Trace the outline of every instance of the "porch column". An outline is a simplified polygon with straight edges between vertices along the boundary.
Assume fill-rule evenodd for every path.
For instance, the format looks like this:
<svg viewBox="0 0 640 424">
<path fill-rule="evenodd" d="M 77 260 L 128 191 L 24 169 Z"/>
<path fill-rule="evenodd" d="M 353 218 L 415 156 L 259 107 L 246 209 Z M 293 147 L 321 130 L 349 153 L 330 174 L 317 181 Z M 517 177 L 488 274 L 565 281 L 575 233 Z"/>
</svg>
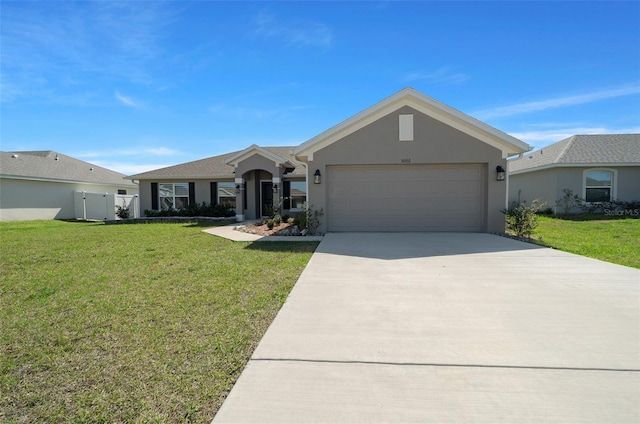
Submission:
<svg viewBox="0 0 640 424">
<path fill-rule="evenodd" d="M 282 191 L 282 184 L 280 176 L 272 176 L 273 192 L 273 205 L 278 206 L 278 210 L 273 210 L 277 214 L 281 214 L 282 205 L 280 200 Z"/>
<path fill-rule="evenodd" d="M 240 177 L 235 178 L 236 192 L 236 222 L 243 222 L 245 219 L 244 212 L 245 206 L 243 202 L 244 198 L 244 178 Z"/>
</svg>

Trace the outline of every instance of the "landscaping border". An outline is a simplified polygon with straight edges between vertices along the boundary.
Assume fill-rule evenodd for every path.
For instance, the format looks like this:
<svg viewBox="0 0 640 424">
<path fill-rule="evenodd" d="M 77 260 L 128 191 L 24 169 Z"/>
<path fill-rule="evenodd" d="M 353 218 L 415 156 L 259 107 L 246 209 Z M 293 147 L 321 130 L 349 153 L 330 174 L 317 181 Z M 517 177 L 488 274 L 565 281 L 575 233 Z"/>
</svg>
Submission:
<svg viewBox="0 0 640 424">
<path fill-rule="evenodd" d="M 161 223 L 201 223 L 236 222 L 236 217 L 207 217 L 203 216 L 191 217 L 174 216 L 172 217 L 144 217 L 125 219 L 103 221 L 106 225 L 117 224 L 138 224 Z"/>
</svg>

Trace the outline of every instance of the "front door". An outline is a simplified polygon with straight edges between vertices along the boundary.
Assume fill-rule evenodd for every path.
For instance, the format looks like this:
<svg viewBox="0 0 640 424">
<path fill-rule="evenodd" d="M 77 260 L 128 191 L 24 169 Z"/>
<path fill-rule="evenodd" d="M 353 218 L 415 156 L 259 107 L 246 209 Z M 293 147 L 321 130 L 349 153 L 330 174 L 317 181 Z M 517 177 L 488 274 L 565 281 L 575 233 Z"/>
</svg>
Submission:
<svg viewBox="0 0 640 424">
<path fill-rule="evenodd" d="M 273 186 L 272 182 L 261 182 L 261 212 L 262 216 L 270 216 L 273 212 Z"/>
</svg>

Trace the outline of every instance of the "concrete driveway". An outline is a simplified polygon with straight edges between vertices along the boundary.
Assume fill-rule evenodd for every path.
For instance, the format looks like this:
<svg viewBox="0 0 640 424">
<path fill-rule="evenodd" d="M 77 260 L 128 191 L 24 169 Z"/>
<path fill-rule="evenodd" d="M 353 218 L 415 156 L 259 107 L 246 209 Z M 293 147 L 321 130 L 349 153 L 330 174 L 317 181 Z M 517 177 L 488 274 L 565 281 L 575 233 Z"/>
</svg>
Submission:
<svg viewBox="0 0 640 424">
<path fill-rule="evenodd" d="M 213 423 L 394 422 L 555 422 L 640 423 L 640 270 L 629 268 L 487 234 L 418 233 L 333 233 L 326 235 L 216 417 Z"/>
</svg>

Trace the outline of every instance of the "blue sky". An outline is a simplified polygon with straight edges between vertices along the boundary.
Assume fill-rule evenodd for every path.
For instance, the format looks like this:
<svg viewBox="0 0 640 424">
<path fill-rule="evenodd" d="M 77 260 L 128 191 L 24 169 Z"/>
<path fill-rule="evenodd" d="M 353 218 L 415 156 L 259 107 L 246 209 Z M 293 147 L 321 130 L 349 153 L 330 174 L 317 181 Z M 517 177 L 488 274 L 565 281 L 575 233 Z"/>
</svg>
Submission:
<svg viewBox="0 0 640 424">
<path fill-rule="evenodd" d="M 1 2 L 1 150 L 54 150 L 127 174 L 135 173 L 242 149 L 254 143 L 265 146 L 299 144 L 403 88 L 409 86 L 539 148 L 574 134 L 640 132 L 640 2 L 211 2 L 53 2 Z"/>
</svg>

